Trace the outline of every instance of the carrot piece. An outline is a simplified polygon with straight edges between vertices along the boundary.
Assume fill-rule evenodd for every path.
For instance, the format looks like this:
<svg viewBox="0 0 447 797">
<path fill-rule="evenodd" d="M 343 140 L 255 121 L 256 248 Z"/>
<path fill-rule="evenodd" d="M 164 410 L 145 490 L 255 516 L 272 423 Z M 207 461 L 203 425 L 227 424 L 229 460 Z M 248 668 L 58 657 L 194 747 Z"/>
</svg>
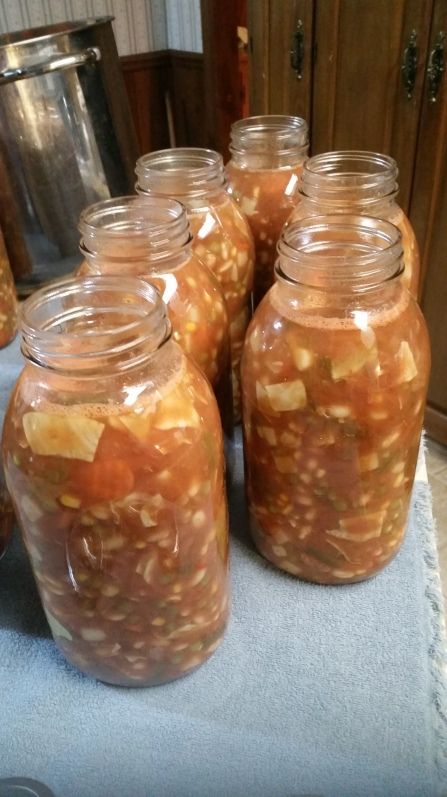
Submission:
<svg viewBox="0 0 447 797">
<path fill-rule="evenodd" d="M 90 464 L 80 465 L 72 471 L 73 484 L 76 485 L 77 494 L 82 500 L 91 501 L 103 501 L 118 500 L 131 492 L 134 486 L 134 475 L 128 463 L 122 459 L 116 458 L 109 460 L 99 460 Z"/>
</svg>

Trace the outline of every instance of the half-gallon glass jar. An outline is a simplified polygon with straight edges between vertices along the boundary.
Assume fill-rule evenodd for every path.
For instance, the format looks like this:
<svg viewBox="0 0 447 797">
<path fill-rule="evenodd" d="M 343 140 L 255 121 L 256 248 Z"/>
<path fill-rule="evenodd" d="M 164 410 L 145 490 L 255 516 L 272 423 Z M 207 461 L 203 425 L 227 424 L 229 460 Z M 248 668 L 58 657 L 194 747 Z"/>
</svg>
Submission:
<svg viewBox="0 0 447 797">
<path fill-rule="evenodd" d="M 398 190 L 398 169 L 395 160 L 389 156 L 378 153 L 363 151 L 336 151 L 318 155 L 308 159 L 304 165 L 300 186 L 298 205 L 289 218 L 290 223 L 312 216 L 327 214 L 361 214 L 386 219 L 398 227 L 401 233 L 405 268 L 401 279 L 417 300 L 420 268 L 419 250 L 415 236 L 409 220 L 396 201 Z"/>
<path fill-rule="evenodd" d="M 137 192 L 144 195 L 159 194 L 174 197 L 183 203 L 186 208 L 193 235 L 193 246 L 195 253 L 219 280 L 226 302 L 230 325 L 233 395 L 235 420 L 240 420 L 240 361 L 243 343 L 251 312 L 254 254 L 254 247 L 249 225 L 237 206 L 226 190 L 223 162 L 221 155 L 209 149 L 191 148 L 178 148 L 153 152 L 142 157 L 137 161 L 136 172 L 138 177 Z"/>
<path fill-rule="evenodd" d="M 229 441 L 232 437 L 233 422 L 228 318 L 224 298 L 218 282 L 193 251 L 188 220 L 184 207 L 177 201 L 163 197 L 146 197 L 130 196 L 116 198 L 91 205 L 82 212 L 80 220 L 81 249 L 86 259 L 80 268 L 80 274 L 95 274 L 145 277 L 158 287 L 167 306 L 174 338 L 203 371 L 210 381 L 217 397 L 225 433 Z"/>
<path fill-rule="evenodd" d="M 3 449 L 6 477 L 51 630 L 56 643 L 68 660 L 88 675 L 110 683 L 128 686 L 154 685 L 180 677 L 203 663 L 220 644 L 228 616 L 227 553 L 227 511 L 224 483 L 222 436 L 216 401 L 206 378 L 172 339 L 164 305 L 156 288 L 137 278 L 89 277 L 62 281 L 37 292 L 24 304 L 21 316 L 22 348 L 27 363 L 13 390 L 4 426 Z"/>
<path fill-rule="evenodd" d="M 256 305 L 274 281 L 274 267 L 277 243 L 282 229 L 298 199 L 299 179 L 308 150 L 308 125 L 302 118 L 291 116 L 267 116 L 247 117 L 234 123 L 231 129 L 231 159 L 226 167 L 230 191 L 249 221 L 255 242 L 254 300 Z"/>
<path fill-rule="evenodd" d="M 280 240 L 276 272 L 277 280 L 256 311 L 248 331 L 242 359 L 242 377 L 247 490 L 253 538 L 260 552 L 278 567 L 304 579 L 329 585 L 362 581 L 382 569 L 398 551 L 404 535 L 419 446 L 430 363 L 429 343 L 424 319 L 413 297 L 401 283 L 402 251 L 400 231 L 389 222 L 362 216 L 330 216 L 308 219 L 287 226 Z"/>
</svg>

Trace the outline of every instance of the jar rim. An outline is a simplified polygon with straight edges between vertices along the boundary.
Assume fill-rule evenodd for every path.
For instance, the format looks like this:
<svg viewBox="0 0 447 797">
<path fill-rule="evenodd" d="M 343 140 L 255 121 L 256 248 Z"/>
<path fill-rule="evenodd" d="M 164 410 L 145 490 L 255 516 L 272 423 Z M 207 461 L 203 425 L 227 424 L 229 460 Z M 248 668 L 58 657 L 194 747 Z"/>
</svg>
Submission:
<svg viewBox="0 0 447 797">
<path fill-rule="evenodd" d="M 328 200 L 359 200 L 367 202 L 373 202 L 380 198 L 393 198 L 398 190 L 398 169 L 396 161 L 390 156 L 378 152 L 355 150 L 341 150 L 322 153 L 312 156 L 305 162 L 302 173 L 300 193 L 308 198 Z M 351 196 L 354 189 L 355 193 L 355 199 Z"/>
<path fill-rule="evenodd" d="M 185 209 L 179 201 L 173 198 L 163 197 L 152 197 L 144 198 L 139 195 L 128 195 L 115 197 L 95 203 L 84 208 L 80 215 L 78 228 L 82 234 L 92 231 L 100 232 L 105 231 L 114 238 L 127 237 L 129 233 L 139 236 L 155 233 L 159 230 L 166 229 L 166 225 L 177 220 L 184 220 L 186 214 Z"/>
<path fill-rule="evenodd" d="M 248 147 L 252 153 L 265 152 L 274 149 L 275 153 L 280 154 L 295 152 L 301 153 L 307 151 L 308 143 L 308 124 L 302 117 L 289 115 L 257 115 L 243 118 L 234 122 L 231 127 L 231 143 L 229 148 L 232 153 L 242 154 Z"/>
<path fill-rule="evenodd" d="M 155 193 L 163 195 L 168 194 L 184 198 L 202 197 L 211 191 L 219 190 L 225 187 L 225 180 L 223 158 L 219 153 L 211 149 L 192 147 L 181 147 L 154 151 L 142 156 L 137 160 L 135 170 L 138 180 L 135 189 L 142 195 Z"/>
<path fill-rule="evenodd" d="M 385 220 L 363 215 L 338 214 L 317 216 L 293 222 L 283 230 L 277 248 L 279 257 L 275 266 L 276 275 L 282 280 L 292 284 L 333 291 L 364 291 L 376 288 L 383 283 L 400 275 L 403 271 L 403 252 L 401 231 L 394 225 Z"/>
<path fill-rule="evenodd" d="M 131 195 L 108 199 L 89 206 L 82 211 L 78 226 L 81 233 L 81 252 L 100 256 L 104 242 L 112 240 L 123 243 L 129 243 L 132 253 L 128 258 L 137 257 L 159 258 L 170 256 L 190 245 L 192 239 L 185 207 L 175 199 L 162 196 L 145 196 Z"/>
<path fill-rule="evenodd" d="M 155 286 L 138 277 L 94 276 L 63 278 L 41 288 L 25 300 L 20 310 L 20 327 L 22 335 L 22 352 L 26 359 L 37 365 L 48 367 L 56 371 L 67 371 L 74 370 L 87 374 L 92 370 L 98 377 L 98 369 L 107 364 L 112 367 L 119 364 L 121 370 L 132 367 L 148 358 L 167 341 L 171 334 L 171 327 L 161 295 Z M 117 323 L 116 317 L 121 313 L 121 323 Z"/>
</svg>

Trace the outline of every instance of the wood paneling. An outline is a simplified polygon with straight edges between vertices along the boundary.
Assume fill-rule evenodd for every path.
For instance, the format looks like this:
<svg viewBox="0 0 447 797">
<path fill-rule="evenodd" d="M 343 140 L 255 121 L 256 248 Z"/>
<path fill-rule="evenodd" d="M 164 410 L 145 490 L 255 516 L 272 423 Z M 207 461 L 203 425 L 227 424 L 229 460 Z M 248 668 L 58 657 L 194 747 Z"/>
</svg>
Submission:
<svg viewBox="0 0 447 797">
<path fill-rule="evenodd" d="M 204 111 L 204 74 L 203 55 L 201 54 L 171 51 L 171 69 L 170 94 L 173 110 L 176 141 L 176 146 L 193 146 L 202 147 L 209 146 L 206 129 L 203 123 Z"/>
<path fill-rule="evenodd" d="M 166 95 L 169 83 L 170 60 L 168 51 L 161 51 L 157 53 L 150 53 L 134 56 L 128 56 L 121 58 L 122 67 L 138 141 L 139 154 L 169 146 L 169 138 L 166 108 Z"/>
<path fill-rule="evenodd" d="M 168 108 L 172 109 L 172 115 L 176 146 L 205 146 L 207 142 L 203 118 L 203 55 L 166 50 L 155 53 L 124 57 L 121 62 L 138 140 L 139 154 L 169 147 L 174 143 L 170 137 L 168 119 Z"/>
</svg>

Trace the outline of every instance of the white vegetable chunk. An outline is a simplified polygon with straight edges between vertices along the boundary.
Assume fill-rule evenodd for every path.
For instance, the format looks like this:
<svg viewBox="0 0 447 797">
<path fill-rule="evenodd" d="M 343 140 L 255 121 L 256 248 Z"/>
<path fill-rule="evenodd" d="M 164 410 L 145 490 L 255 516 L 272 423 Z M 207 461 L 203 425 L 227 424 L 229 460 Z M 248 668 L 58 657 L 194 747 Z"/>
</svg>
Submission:
<svg viewBox="0 0 447 797">
<path fill-rule="evenodd" d="M 264 387 L 268 397 L 269 402 L 273 410 L 280 412 L 285 411 L 297 410 L 305 407 L 307 402 L 307 398 L 305 386 L 301 380 L 296 380 L 289 382 L 284 382 L 276 384 L 265 385 Z"/>
<path fill-rule="evenodd" d="M 27 441 L 34 454 L 45 456 L 59 456 L 71 459 L 79 459 L 89 462 L 93 462 L 101 435 L 104 429 L 104 423 L 81 415 L 63 416 L 42 412 L 28 412 L 23 415 L 23 426 Z"/>
<path fill-rule="evenodd" d="M 397 354 L 397 358 L 399 365 L 398 385 L 410 381 L 417 375 L 417 369 L 413 354 L 407 341 L 402 341 Z"/>
</svg>

